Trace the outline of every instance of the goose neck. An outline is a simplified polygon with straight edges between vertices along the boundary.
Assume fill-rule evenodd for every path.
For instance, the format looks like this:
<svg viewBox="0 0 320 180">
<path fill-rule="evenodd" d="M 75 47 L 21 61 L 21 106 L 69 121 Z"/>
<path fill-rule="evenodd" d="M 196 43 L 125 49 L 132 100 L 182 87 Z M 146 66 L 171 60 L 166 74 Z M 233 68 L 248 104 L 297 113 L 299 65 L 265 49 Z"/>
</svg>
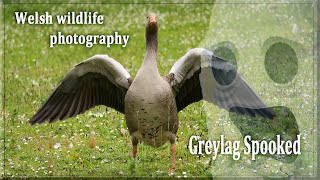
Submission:
<svg viewBox="0 0 320 180">
<path fill-rule="evenodd" d="M 146 59 L 149 60 L 155 60 L 156 62 L 157 50 L 158 43 L 157 40 L 157 33 L 148 34 L 147 32 L 146 37 L 146 51 L 147 51 L 146 55 Z"/>
</svg>

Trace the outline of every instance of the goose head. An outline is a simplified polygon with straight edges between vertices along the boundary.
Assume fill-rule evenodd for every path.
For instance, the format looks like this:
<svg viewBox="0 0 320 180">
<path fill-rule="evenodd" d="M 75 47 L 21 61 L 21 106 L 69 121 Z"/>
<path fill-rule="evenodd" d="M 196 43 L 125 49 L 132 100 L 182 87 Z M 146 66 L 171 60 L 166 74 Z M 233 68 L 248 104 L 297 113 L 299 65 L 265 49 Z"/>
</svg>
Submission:
<svg viewBox="0 0 320 180">
<path fill-rule="evenodd" d="M 150 13 L 147 17 L 146 29 L 146 33 L 149 34 L 153 34 L 157 33 L 158 29 L 157 21 L 157 17 L 156 14 L 152 13 Z"/>
</svg>

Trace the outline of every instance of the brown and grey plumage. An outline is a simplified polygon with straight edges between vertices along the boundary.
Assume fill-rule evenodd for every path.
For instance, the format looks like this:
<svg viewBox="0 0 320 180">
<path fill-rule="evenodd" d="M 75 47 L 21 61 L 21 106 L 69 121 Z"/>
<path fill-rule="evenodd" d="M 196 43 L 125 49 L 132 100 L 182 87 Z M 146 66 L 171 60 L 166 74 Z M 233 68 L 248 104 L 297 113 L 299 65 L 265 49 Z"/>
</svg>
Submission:
<svg viewBox="0 0 320 180">
<path fill-rule="evenodd" d="M 105 105 L 125 114 L 126 121 L 132 140 L 133 149 L 132 152 L 133 157 L 136 156 L 138 142 L 142 141 L 151 146 L 158 147 L 169 141 L 171 143 L 172 163 L 171 171 L 176 168 L 175 153 L 175 148 L 174 144 L 179 124 L 177 115 L 179 111 L 183 109 L 190 104 L 203 99 L 229 111 L 252 116 L 260 116 L 272 119 L 275 115 L 273 111 L 265 106 L 265 105 L 249 86 L 235 69 L 233 65 L 222 59 L 216 56 L 210 51 L 200 48 L 196 48 L 191 50 L 177 61 L 172 68 L 168 76 L 161 77 L 158 70 L 157 63 L 157 35 L 158 29 L 156 15 L 151 13 L 147 18 L 146 33 L 146 54 L 142 65 L 139 70 L 135 79 L 132 79 L 126 69 L 116 61 L 106 55 L 97 55 L 90 58 L 75 66 L 59 84 L 53 93 L 35 115 L 31 118 L 30 123 L 42 123 L 46 121 L 53 122 L 58 119 L 63 120 L 67 118 L 76 116 L 97 105 Z"/>
</svg>

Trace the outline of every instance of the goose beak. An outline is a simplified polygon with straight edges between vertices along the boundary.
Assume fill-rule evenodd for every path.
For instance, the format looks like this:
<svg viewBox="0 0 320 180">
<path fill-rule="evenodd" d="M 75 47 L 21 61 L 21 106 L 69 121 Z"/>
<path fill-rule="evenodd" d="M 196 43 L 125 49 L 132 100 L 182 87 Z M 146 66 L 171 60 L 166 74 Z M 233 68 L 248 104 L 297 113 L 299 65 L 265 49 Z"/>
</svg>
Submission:
<svg viewBox="0 0 320 180">
<path fill-rule="evenodd" d="M 149 26 L 152 27 L 150 28 L 155 30 L 157 27 L 157 23 L 156 16 L 149 16 Z"/>
</svg>

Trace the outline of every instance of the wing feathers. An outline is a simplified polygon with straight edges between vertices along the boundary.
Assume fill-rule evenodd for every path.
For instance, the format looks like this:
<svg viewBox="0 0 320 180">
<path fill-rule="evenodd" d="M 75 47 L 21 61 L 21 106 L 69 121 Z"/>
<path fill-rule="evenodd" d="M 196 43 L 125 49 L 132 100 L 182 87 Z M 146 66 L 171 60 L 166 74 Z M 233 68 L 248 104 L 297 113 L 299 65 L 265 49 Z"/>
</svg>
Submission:
<svg viewBox="0 0 320 180">
<path fill-rule="evenodd" d="M 76 115 L 76 108 L 79 101 L 79 93 L 78 93 L 74 95 L 72 99 L 71 97 L 72 101 L 72 102 L 67 114 L 68 117 L 72 117 Z"/>
<path fill-rule="evenodd" d="M 69 108 L 67 107 L 70 107 L 70 102 L 73 100 L 70 98 L 66 97 L 65 99 L 67 100 L 62 101 L 60 105 L 56 108 L 57 111 L 55 115 L 51 116 L 50 120 L 49 122 L 51 123 L 57 120 L 57 118 L 61 117 L 61 119 L 63 118 L 68 111 Z M 54 114 L 54 113 L 55 112 L 51 113 Z"/>
<path fill-rule="evenodd" d="M 239 107 L 233 107 L 228 111 L 233 112 L 245 115 L 249 115 L 255 117 L 256 115 L 260 115 L 259 116 L 267 118 L 272 119 L 275 117 L 275 113 L 269 108 L 256 109 L 252 109 Z"/>
<path fill-rule="evenodd" d="M 50 112 L 54 106 L 58 104 L 63 97 L 61 96 L 56 96 L 57 92 L 55 91 L 53 95 L 47 100 L 45 104 L 36 114 L 32 119 L 40 119 L 41 117 L 43 118 L 47 118 L 50 113 Z M 44 121 L 42 118 L 39 123 L 43 123 Z"/>
<path fill-rule="evenodd" d="M 210 51 L 201 48 L 197 48 L 191 50 L 184 56 L 177 61 L 171 69 L 170 73 L 174 74 L 174 80 L 171 82 L 172 88 L 176 93 L 176 101 L 178 110 L 180 110 L 192 103 L 203 99 L 217 105 L 222 108 L 232 112 L 254 116 L 258 115 L 272 119 L 275 115 L 273 111 L 265 105 L 253 90 L 252 90 L 241 76 L 233 65 L 221 58 L 216 56 Z"/>
<path fill-rule="evenodd" d="M 54 121 L 54 117 L 57 117 L 62 111 L 63 113 L 63 110 L 64 104 L 62 103 L 68 100 L 67 97 L 65 97 L 59 102 L 58 103 L 58 104 L 52 107 L 52 110 L 48 111 L 49 113 L 49 117 L 46 118 L 49 119 L 49 123 L 50 122 Z"/>
<path fill-rule="evenodd" d="M 49 122 L 53 122 L 58 119 L 63 120 L 80 114 L 97 105 L 105 105 L 115 109 L 123 113 L 124 111 L 124 98 L 129 84 L 127 80 L 130 76 L 128 72 L 117 62 L 107 56 L 101 55 L 97 55 L 77 65 L 72 69 L 69 72 L 56 88 L 53 93 L 39 110 L 29 121 L 33 124 L 43 122 L 49 118 Z"/>
<path fill-rule="evenodd" d="M 89 92 L 89 88 L 85 88 L 85 92 L 84 99 L 83 107 L 81 111 L 83 112 L 88 109 L 89 109 L 89 98 L 91 95 Z"/>
</svg>

